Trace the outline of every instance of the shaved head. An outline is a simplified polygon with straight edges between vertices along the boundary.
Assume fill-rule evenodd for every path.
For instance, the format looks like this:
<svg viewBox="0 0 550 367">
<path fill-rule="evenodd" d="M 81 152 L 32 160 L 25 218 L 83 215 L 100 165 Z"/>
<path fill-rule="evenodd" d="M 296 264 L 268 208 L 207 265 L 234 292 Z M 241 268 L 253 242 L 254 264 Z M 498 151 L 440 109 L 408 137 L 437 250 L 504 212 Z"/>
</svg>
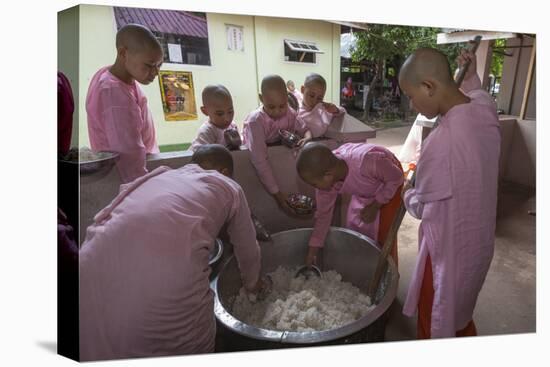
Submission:
<svg viewBox="0 0 550 367">
<path fill-rule="evenodd" d="M 204 106 L 208 105 L 212 100 L 221 100 L 232 99 L 231 94 L 225 86 L 217 84 L 219 85 L 209 85 L 204 88 L 202 92 L 202 102 Z"/>
<path fill-rule="evenodd" d="M 446 86 L 454 83 L 451 73 L 450 66 L 446 56 L 438 50 L 431 48 L 420 48 L 407 58 L 401 68 L 399 75 L 399 83 L 401 84 L 405 82 L 412 86 L 417 86 L 425 80 L 434 80 Z"/>
<path fill-rule="evenodd" d="M 327 171 L 335 166 L 338 160 L 331 150 L 326 145 L 316 142 L 310 142 L 304 146 L 297 158 L 296 167 L 298 172 L 301 177 L 306 177 L 315 179 L 323 176 Z"/>
<path fill-rule="evenodd" d="M 116 48 L 124 47 L 133 52 L 139 52 L 145 50 L 163 50 L 159 42 L 153 33 L 147 28 L 138 24 L 127 24 L 118 31 L 116 35 Z"/>
<path fill-rule="evenodd" d="M 268 75 L 262 79 L 261 86 L 261 93 L 266 94 L 267 92 L 276 91 L 285 94 L 287 93 L 286 86 L 284 79 L 278 75 L 271 74 L 273 75 Z"/>
<path fill-rule="evenodd" d="M 197 164 L 202 168 L 208 170 L 216 170 L 221 173 L 222 170 L 226 169 L 231 177 L 233 173 L 233 161 L 232 156 L 228 149 L 221 145 L 217 144 L 206 144 L 198 147 L 191 159 L 191 163 Z"/>
<path fill-rule="evenodd" d="M 306 78 L 304 82 L 304 86 L 306 87 L 310 87 L 316 85 L 320 86 L 324 89 L 326 89 L 326 81 L 320 74 L 314 73 L 310 73 Z"/>
</svg>

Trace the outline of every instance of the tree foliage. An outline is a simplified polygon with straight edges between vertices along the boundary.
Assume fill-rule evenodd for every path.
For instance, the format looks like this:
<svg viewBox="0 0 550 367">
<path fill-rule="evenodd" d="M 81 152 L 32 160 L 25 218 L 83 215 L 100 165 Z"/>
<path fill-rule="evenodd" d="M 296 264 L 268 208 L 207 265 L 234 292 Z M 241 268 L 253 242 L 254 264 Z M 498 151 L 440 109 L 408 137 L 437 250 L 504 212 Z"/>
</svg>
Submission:
<svg viewBox="0 0 550 367">
<path fill-rule="evenodd" d="M 373 72 L 369 90 L 373 92 L 368 94 L 365 106 L 370 106 L 365 108 L 363 118 L 369 120 L 369 111 L 373 99 L 378 94 L 376 88 L 384 78 L 382 74 L 383 67 L 388 61 L 397 72 L 406 57 L 421 47 L 430 47 L 438 49 L 447 55 L 452 72 L 457 68 L 456 58 L 461 48 L 465 47 L 465 44 L 437 44 L 437 34 L 443 31 L 439 28 L 391 25 L 381 24 L 369 24 L 368 29 L 355 32 L 356 42 L 351 50 L 352 62 L 370 61 L 374 66 Z M 408 102 L 406 97 L 401 97 L 401 109 L 405 117 L 408 110 Z"/>
<path fill-rule="evenodd" d="M 382 24 L 370 24 L 367 30 L 355 32 L 356 40 L 356 45 L 351 49 L 352 61 L 357 62 L 364 60 L 375 62 L 382 60 L 387 60 L 398 59 L 403 60 L 415 50 L 421 47 L 432 47 L 438 49 L 447 55 L 452 71 L 456 68 L 456 58 L 460 49 L 464 47 L 464 44 L 437 44 L 437 34 L 441 32 L 441 28 L 390 25 Z"/>
<path fill-rule="evenodd" d="M 493 55 L 491 67 L 491 73 L 496 77 L 502 76 L 502 71 L 504 59 L 504 55 L 503 52 L 506 45 L 506 39 L 496 39 L 494 46 L 497 50 L 493 51 Z"/>
</svg>

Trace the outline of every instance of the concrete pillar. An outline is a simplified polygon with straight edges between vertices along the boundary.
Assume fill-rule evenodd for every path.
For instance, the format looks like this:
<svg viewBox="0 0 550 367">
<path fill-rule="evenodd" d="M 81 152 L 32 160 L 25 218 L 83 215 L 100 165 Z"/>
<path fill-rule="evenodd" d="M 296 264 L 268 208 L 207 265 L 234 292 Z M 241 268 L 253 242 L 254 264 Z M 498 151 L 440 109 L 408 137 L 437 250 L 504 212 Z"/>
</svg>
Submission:
<svg viewBox="0 0 550 367">
<path fill-rule="evenodd" d="M 505 50 L 513 56 L 505 56 L 503 64 L 502 77 L 500 83 L 500 90 L 497 96 L 497 104 L 498 108 L 504 110 L 506 114 L 511 114 L 511 103 L 513 95 L 514 85 L 515 87 L 516 71 L 518 66 L 520 53 L 522 49 L 517 47 L 521 46 L 523 42 L 518 38 L 514 38 L 506 40 L 506 46 L 515 47 Z"/>
<path fill-rule="evenodd" d="M 494 41 L 490 40 L 481 41 L 476 53 L 477 65 L 477 72 L 480 79 L 482 83 L 482 88 L 485 89 L 488 87 L 490 70 L 492 59 L 492 48 L 491 46 Z"/>
</svg>

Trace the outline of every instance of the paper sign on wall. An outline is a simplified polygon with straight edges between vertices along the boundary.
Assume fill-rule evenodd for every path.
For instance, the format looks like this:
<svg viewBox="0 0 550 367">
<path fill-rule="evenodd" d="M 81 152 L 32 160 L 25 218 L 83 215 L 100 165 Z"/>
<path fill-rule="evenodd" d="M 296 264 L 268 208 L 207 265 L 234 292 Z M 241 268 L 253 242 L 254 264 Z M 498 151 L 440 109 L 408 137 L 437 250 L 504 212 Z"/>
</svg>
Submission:
<svg viewBox="0 0 550 367">
<path fill-rule="evenodd" d="M 230 25 L 226 24 L 227 46 L 228 50 L 244 52 L 243 26 Z"/>
<path fill-rule="evenodd" d="M 168 48 L 169 60 L 172 62 L 179 63 L 183 63 L 182 51 L 181 50 L 181 45 L 168 43 Z"/>
</svg>

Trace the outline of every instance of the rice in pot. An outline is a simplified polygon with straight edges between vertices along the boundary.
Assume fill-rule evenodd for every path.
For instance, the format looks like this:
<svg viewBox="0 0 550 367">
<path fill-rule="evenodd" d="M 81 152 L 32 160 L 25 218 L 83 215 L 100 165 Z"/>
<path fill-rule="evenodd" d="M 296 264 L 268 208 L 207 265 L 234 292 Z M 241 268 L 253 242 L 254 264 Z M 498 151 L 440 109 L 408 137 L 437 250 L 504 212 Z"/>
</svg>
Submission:
<svg viewBox="0 0 550 367">
<path fill-rule="evenodd" d="M 369 297 L 363 293 L 349 282 L 343 282 L 341 275 L 335 271 L 331 270 L 322 273 L 322 277 L 311 276 L 308 280 L 304 276 L 294 277 L 298 269 L 287 269 L 279 266 L 274 272 L 269 274 L 273 282 L 273 289 L 266 299 L 259 301 L 251 297 L 242 287 L 233 304 L 232 312 L 235 317 L 244 322 L 254 326 L 271 330 L 288 331 L 318 331 L 334 329 L 351 323 L 361 318 L 374 308 Z"/>
</svg>

